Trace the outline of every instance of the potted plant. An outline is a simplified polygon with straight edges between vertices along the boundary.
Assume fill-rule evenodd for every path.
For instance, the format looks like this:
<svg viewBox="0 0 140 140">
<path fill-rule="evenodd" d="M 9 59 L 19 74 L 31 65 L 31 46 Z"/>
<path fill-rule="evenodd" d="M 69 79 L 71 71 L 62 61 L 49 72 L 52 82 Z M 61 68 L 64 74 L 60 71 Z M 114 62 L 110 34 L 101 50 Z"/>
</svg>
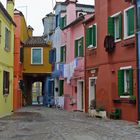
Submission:
<svg viewBox="0 0 140 140">
<path fill-rule="evenodd" d="M 129 97 L 129 103 L 134 104 L 136 104 L 136 96 L 133 96 L 133 95 Z"/>
<path fill-rule="evenodd" d="M 97 113 L 98 112 L 103 111 L 105 111 L 104 107 L 102 106 L 100 106 L 96 108 Z"/>
</svg>

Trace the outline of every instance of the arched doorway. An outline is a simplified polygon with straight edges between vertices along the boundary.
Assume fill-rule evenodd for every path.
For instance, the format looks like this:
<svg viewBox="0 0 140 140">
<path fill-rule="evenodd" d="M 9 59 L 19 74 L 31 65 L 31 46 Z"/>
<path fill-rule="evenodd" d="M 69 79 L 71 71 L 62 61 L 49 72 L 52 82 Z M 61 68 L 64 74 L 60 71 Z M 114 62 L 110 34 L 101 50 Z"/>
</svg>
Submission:
<svg viewBox="0 0 140 140">
<path fill-rule="evenodd" d="M 36 104 L 41 105 L 43 104 L 43 98 L 42 93 L 43 89 L 42 91 L 43 85 L 42 87 L 42 82 L 38 81 L 36 83 L 35 81 L 32 85 L 32 105 L 38 105 Z"/>
</svg>

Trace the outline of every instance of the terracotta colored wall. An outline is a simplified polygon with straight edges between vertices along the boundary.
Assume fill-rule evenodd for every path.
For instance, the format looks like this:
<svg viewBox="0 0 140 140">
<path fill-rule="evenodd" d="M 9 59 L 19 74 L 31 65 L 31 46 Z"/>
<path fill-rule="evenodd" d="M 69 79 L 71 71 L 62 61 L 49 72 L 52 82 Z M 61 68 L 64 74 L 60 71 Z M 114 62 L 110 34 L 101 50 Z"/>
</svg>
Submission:
<svg viewBox="0 0 140 140">
<path fill-rule="evenodd" d="M 123 15 L 124 9 L 132 5 L 130 5 L 130 4 L 121 0 L 115 0 L 111 1 L 105 0 L 95 0 L 95 20 L 89 24 L 93 24 L 93 22 L 97 23 L 97 49 L 91 50 L 86 49 L 86 67 L 87 69 L 92 68 L 97 68 L 98 70 L 96 85 L 96 99 L 99 104 L 101 100 L 103 105 L 104 104 L 105 108 L 109 113 L 113 107 L 118 107 L 122 109 L 122 119 L 128 120 L 131 121 L 136 121 L 137 119 L 137 105 L 132 105 L 127 103 L 115 104 L 113 103 L 113 99 L 118 98 L 119 98 L 118 93 L 118 79 L 117 72 L 120 68 L 121 67 L 130 66 L 134 69 L 133 76 L 133 93 L 136 97 L 137 95 L 137 87 L 136 66 L 136 46 L 132 47 L 124 47 L 124 44 L 129 42 L 132 41 L 136 42 L 135 37 L 127 40 L 122 39 L 120 42 L 116 43 L 116 47 L 114 52 L 110 54 L 109 54 L 105 51 L 104 44 L 104 40 L 108 30 L 108 16 L 110 16 L 116 13 L 121 11 Z M 89 77 L 93 77 L 94 76 L 89 69 L 86 73 L 86 81 L 90 81 L 89 80 Z M 87 95 L 89 91 L 88 82 L 86 82 L 86 95 Z M 87 96 L 86 97 L 86 110 L 87 112 L 88 104 L 88 96 Z"/>
</svg>

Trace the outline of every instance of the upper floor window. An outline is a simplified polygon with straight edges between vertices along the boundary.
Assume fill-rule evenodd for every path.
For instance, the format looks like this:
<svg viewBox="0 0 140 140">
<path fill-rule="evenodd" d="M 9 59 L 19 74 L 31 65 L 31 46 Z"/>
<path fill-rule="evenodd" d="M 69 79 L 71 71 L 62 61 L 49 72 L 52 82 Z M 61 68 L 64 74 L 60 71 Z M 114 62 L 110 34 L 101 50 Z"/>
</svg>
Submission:
<svg viewBox="0 0 140 140">
<path fill-rule="evenodd" d="M 140 0 L 137 5 L 137 31 L 140 31 Z"/>
<path fill-rule="evenodd" d="M 58 26 L 59 22 L 58 19 L 59 21 L 59 16 L 57 14 L 55 18 L 55 24 L 57 28 Z"/>
<path fill-rule="evenodd" d="M 60 22 L 59 20 L 60 26 L 60 28 L 64 28 L 66 25 L 66 16 L 62 17 L 60 17 Z"/>
<path fill-rule="evenodd" d="M 9 86 L 10 76 L 9 72 L 5 71 L 3 71 L 3 95 L 5 95 L 9 94 Z"/>
<path fill-rule="evenodd" d="M 51 64 L 56 62 L 56 49 L 53 49 L 49 51 L 49 63 Z"/>
<path fill-rule="evenodd" d="M 43 64 L 43 48 L 32 48 L 31 51 L 31 64 Z"/>
<path fill-rule="evenodd" d="M 1 41 L 2 29 L 2 24 L 0 20 L 0 43 L 1 45 Z"/>
<path fill-rule="evenodd" d="M 20 49 L 20 63 L 23 63 L 24 57 L 24 50 L 22 46 Z"/>
<path fill-rule="evenodd" d="M 118 92 L 119 96 L 126 96 L 134 94 L 133 93 L 133 69 L 130 67 L 126 68 L 128 67 L 124 68 L 126 67 L 123 68 L 122 66 L 118 72 Z"/>
<path fill-rule="evenodd" d="M 134 34 L 134 6 L 132 6 L 124 10 L 124 37 L 125 39 L 133 36 Z"/>
<path fill-rule="evenodd" d="M 5 49 L 6 51 L 10 51 L 11 39 L 11 33 L 7 27 L 5 29 Z"/>
<path fill-rule="evenodd" d="M 60 49 L 60 61 L 62 62 L 66 62 L 66 46 L 62 46 Z"/>
<path fill-rule="evenodd" d="M 95 23 L 94 25 L 89 27 L 89 28 L 86 29 L 86 47 L 89 48 L 93 47 L 96 48 L 97 46 L 96 41 L 97 43 L 97 26 Z"/>
<path fill-rule="evenodd" d="M 115 41 L 117 41 L 121 39 L 122 35 L 122 15 L 119 11 L 119 13 L 115 14 L 112 16 L 108 17 L 108 34 L 114 37 Z"/>
<path fill-rule="evenodd" d="M 83 37 L 82 37 L 79 39 L 75 40 L 75 58 L 78 57 L 83 57 L 84 53 L 83 41 Z"/>
</svg>

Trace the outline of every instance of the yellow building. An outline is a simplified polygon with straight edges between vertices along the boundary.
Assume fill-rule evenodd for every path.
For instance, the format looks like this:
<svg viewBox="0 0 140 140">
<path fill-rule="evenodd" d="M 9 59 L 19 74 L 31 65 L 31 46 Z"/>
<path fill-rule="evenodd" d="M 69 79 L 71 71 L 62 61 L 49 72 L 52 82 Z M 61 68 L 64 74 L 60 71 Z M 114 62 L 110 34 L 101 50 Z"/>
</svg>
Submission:
<svg viewBox="0 0 140 140">
<path fill-rule="evenodd" d="M 6 10 L 0 1 L 0 117 L 10 114 L 13 110 L 13 61 L 14 43 L 14 29 L 16 25 L 15 24 L 13 20 L 14 1 L 15 0 L 7 0 L 7 6 Z"/>
<path fill-rule="evenodd" d="M 45 82 L 50 75 L 52 70 L 51 64 L 49 64 L 49 52 L 51 48 L 51 44 L 46 42 L 43 37 L 44 36 L 32 36 L 27 39 L 27 40 L 24 44 L 24 49 L 23 70 L 23 76 L 25 84 L 27 98 L 27 104 L 31 105 L 32 103 L 32 85 L 36 82 L 42 82 L 43 86 L 42 91 L 42 96 L 43 94 L 43 90 L 46 82 Z M 31 27 L 30 30 L 32 29 Z"/>
</svg>

